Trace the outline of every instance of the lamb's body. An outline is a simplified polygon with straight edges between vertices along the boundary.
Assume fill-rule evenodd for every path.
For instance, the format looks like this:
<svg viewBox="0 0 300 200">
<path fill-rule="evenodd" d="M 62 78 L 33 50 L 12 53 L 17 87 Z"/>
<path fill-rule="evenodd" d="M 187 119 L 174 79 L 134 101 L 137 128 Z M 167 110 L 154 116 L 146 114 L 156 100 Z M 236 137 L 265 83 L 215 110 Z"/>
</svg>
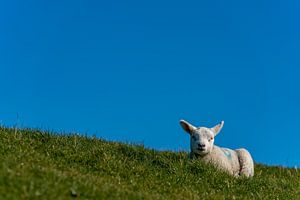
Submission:
<svg viewBox="0 0 300 200">
<path fill-rule="evenodd" d="M 205 163 L 210 163 L 236 177 L 241 176 L 250 177 L 254 176 L 254 165 L 253 160 L 249 152 L 245 149 L 239 149 L 233 150 L 226 148 L 222 148 L 214 145 L 214 137 L 219 133 L 222 128 L 224 123 L 223 121 L 219 124 L 212 128 L 200 127 L 195 127 L 187 122 L 181 119 L 180 123 L 184 130 L 190 134 L 190 140 L 191 152 L 190 156 L 193 158 L 197 158 L 202 159 Z"/>
<path fill-rule="evenodd" d="M 212 151 L 206 155 L 202 156 L 196 153 L 191 152 L 190 156 L 192 157 L 190 158 L 197 158 L 202 160 L 207 163 L 210 163 L 222 170 L 223 170 L 236 177 L 240 176 L 251 177 L 254 175 L 254 166 L 252 158 L 248 151 L 245 149 L 239 149 L 233 150 L 226 148 L 222 148 L 215 145 L 214 144 Z"/>
</svg>

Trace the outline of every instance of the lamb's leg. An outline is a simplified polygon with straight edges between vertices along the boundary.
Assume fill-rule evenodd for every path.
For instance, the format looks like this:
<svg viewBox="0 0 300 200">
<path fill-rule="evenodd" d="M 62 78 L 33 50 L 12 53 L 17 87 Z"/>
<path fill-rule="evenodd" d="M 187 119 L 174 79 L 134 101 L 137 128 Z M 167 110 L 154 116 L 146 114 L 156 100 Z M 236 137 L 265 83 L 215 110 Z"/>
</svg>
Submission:
<svg viewBox="0 0 300 200">
<path fill-rule="evenodd" d="M 245 149 L 237 149 L 236 152 L 237 152 L 240 165 L 240 176 L 250 177 L 254 176 L 254 165 L 253 160 L 249 152 Z"/>
</svg>

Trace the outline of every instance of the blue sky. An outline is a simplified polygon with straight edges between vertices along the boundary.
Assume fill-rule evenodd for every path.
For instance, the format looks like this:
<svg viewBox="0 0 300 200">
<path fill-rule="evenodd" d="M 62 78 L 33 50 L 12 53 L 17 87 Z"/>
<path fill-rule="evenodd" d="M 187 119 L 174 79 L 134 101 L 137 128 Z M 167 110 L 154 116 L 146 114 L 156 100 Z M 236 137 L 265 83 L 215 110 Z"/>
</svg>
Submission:
<svg viewBox="0 0 300 200">
<path fill-rule="evenodd" d="M 216 140 L 216 145 L 234 148 L 245 147 L 250 151 L 257 162 L 275 165 L 300 166 L 300 132 L 298 128 L 300 121 L 300 93 L 299 89 L 300 59 L 300 32 L 299 13 L 300 5 L 299 1 L 188 1 L 75 1 L 24 1 L 13 0 L 0 2 L 0 83 L 1 87 L 0 110 L 0 123 L 7 126 L 33 127 L 62 132 L 75 132 L 83 134 L 93 135 L 110 140 L 141 143 L 148 147 L 163 150 L 189 150 L 189 138 L 179 126 L 179 120 L 184 119 L 198 126 L 213 126 L 222 120 L 226 121 L 224 127 Z"/>
</svg>

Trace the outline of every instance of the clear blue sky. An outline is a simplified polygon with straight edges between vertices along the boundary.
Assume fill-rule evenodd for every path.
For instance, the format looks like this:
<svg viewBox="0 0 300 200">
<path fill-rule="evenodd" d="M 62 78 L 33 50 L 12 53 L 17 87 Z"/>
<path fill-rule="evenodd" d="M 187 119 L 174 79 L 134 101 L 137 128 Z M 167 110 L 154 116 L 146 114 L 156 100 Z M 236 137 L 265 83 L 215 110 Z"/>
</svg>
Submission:
<svg viewBox="0 0 300 200">
<path fill-rule="evenodd" d="M 221 120 L 225 120 L 225 126 L 216 140 L 217 145 L 233 148 L 244 147 L 250 150 L 255 160 L 261 163 L 292 166 L 300 166 L 300 105 L 300 12 L 300 5 L 299 1 L 166 1 L 65 1 L 31 1 L 12 0 L 0 2 L 0 83 L 1 87 L 0 110 L 0 123 L 7 126 L 31 127 L 64 132 L 74 132 L 93 135 L 110 140 L 141 143 L 148 147 L 163 150 L 189 150 L 189 138 L 180 127 L 178 121 L 183 118 L 198 126 L 213 126 Z"/>
</svg>

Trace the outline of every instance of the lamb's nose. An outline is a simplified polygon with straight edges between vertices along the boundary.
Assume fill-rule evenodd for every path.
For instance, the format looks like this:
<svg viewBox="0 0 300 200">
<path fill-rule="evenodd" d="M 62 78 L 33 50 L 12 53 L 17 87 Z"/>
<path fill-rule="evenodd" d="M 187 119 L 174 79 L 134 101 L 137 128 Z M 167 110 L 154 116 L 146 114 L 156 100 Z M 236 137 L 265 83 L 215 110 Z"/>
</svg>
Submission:
<svg viewBox="0 0 300 200">
<path fill-rule="evenodd" d="M 198 147 L 203 148 L 205 147 L 205 144 L 200 144 L 199 142 Z"/>
</svg>

